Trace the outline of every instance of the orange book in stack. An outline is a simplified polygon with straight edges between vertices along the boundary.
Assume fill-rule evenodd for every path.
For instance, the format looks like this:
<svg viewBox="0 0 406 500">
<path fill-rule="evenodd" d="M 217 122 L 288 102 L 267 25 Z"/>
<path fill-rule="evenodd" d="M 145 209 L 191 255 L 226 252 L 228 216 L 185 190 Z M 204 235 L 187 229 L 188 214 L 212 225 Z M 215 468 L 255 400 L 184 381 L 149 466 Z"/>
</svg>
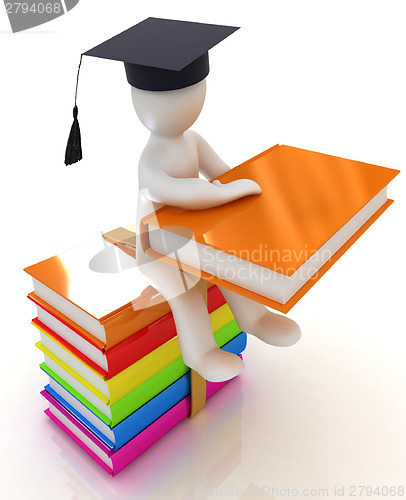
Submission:
<svg viewBox="0 0 406 500">
<path fill-rule="evenodd" d="M 170 306 L 161 295 L 143 279 L 136 269 L 134 258 L 113 247 L 99 238 L 28 267 L 24 270 L 32 276 L 35 290 L 27 295 L 36 304 L 38 317 L 31 321 L 38 329 L 66 347 L 77 355 L 97 372 L 109 379 L 175 336 L 176 330 Z M 208 308 L 209 314 L 226 303 L 218 287 L 209 286 L 208 295 Z M 113 272 L 112 266 L 118 264 L 122 272 Z"/>
</svg>

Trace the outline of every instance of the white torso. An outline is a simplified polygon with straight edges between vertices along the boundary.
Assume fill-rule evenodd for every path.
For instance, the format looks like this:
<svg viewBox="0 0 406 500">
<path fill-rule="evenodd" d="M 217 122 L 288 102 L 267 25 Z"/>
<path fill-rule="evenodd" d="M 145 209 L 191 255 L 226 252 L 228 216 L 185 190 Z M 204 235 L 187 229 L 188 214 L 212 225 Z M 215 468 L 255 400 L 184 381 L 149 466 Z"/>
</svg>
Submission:
<svg viewBox="0 0 406 500">
<path fill-rule="evenodd" d="M 148 186 L 146 180 L 145 171 L 153 169 L 158 169 L 175 178 L 199 178 L 199 161 L 197 143 L 195 134 L 191 131 L 186 131 L 183 135 L 172 138 L 164 137 L 151 134 L 150 138 L 140 158 L 138 175 L 139 185 L 137 215 L 137 227 L 142 218 L 158 209 L 161 205 L 152 201 L 148 196 Z"/>
</svg>

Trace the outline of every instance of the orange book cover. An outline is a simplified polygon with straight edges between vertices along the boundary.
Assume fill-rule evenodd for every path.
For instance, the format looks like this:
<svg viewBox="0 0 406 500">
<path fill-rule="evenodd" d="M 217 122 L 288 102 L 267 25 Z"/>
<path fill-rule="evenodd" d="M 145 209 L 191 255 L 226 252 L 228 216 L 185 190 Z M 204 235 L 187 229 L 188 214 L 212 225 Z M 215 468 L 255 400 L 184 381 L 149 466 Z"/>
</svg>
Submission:
<svg viewBox="0 0 406 500">
<path fill-rule="evenodd" d="M 218 177 L 222 184 L 243 178 L 255 180 L 262 187 L 262 194 L 243 198 L 218 207 L 202 210 L 185 210 L 172 207 L 163 207 L 141 220 L 142 247 L 151 255 L 164 260 L 172 265 L 177 265 L 173 258 L 168 257 L 151 243 L 149 229 L 159 228 L 181 237 L 193 234 L 193 239 L 200 247 L 213 250 L 212 256 L 228 254 L 240 259 L 240 263 L 256 264 L 259 268 L 268 270 L 272 276 L 280 277 L 281 286 L 290 286 L 318 250 L 330 248 L 329 258 L 290 296 L 288 290 L 279 301 L 263 293 L 246 288 L 244 283 L 222 276 L 208 266 L 197 268 L 196 264 L 186 258 L 182 259 L 182 251 L 176 252 L 185 270 L 284 312 L 288 311 L 326 271 L 354 242 L 391 203 L 386 197 L 386 186 L 400 171 L 292 147 L 277 145 Z"/>
<path fill-rule="evenodd" d="M 64 321 L 82 336 L 86 338 L 94 345 L 108 349 L 120 343 L 131 335 L 153 323 L 170 312 L 170 306 L 157 291 L 142 279 L 136 270 L 134 260 L 111 245 L 106 244 L 99 238 L 23 269 L 33 277 L 35 293 L 30 296 L 40 305 L 45 304 L 45 309 Z M 86 321 L 91 321 L 102 329 L 105 339 L 97 338 L 89 332 Z M 90 319 L 85 319 L 83 324 L 71 317 L 71 311 L 81 309 Z M 117 264 L 117 259 L 121 259 L 118 272 L 114 272 L 113 264 Z M 60 304 L 58 296 L 64 300 Z"/>
</svg>

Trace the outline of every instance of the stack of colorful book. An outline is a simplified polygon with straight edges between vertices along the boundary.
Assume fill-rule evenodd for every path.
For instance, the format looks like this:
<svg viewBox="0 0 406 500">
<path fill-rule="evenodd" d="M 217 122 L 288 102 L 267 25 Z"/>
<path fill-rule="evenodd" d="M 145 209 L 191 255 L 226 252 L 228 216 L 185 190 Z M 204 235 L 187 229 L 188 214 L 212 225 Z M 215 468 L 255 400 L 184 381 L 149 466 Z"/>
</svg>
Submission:
<svg viewBox="0 0 406 500">
<path fill-rule="evenodd" d="M 44 353 L 45 361 L 40 367 L 49 377 L 49 383 L 41 393 L 48 402 L 49 408 L 44 412 L 107 471 L 114 476 L 190 414 L 191 402 L 190 370 L 183 362 L 178 343 L 174 321 L 169 306 L 158 292 L 147 285 L 138 273 L 133 258 L 101 238 L 24 269 L 33 277 L 34 291 L 27 296 L 36 304 L 37 316 L 32 322 L 39 330 L 41 339 L 36 345 Z M 216 342 L 223 349 L 240 356 L 246 345 L 246 334 L 239 329 L 219 289 L 215 285 L 208 288 L 208 308 Z M 227 383 L 207 383 L 206 398 L 210 397 Z"/>
</svg>

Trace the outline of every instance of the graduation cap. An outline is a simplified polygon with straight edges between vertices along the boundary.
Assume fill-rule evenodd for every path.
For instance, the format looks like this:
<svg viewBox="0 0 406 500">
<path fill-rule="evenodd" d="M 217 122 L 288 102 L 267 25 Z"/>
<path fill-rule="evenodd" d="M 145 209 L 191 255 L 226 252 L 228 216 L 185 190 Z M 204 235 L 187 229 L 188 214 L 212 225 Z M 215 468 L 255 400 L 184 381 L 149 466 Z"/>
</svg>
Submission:
<svg viewBox="0 0 406 500">
<path fill-rule="evenodd" d="M 75 104 L 73 112 L 74 120 L 71 129 L 65 155 L 65 165 L 78 162 L 82 157 L 81 140 L 78 120 L 77 93 L 80 69 L 83 55 L 91 56 L 124 62 L 127 79 L 131 86 L 148 91 L 168 91 L 184 88 L 195 84 L 204 79 L 209 72 L 208 51 L 239 28 L 235 27 L 155 18 L 150 17 L 121 33 L 82 54 L 78 69 L 75 96 Z"/>
</svg>

